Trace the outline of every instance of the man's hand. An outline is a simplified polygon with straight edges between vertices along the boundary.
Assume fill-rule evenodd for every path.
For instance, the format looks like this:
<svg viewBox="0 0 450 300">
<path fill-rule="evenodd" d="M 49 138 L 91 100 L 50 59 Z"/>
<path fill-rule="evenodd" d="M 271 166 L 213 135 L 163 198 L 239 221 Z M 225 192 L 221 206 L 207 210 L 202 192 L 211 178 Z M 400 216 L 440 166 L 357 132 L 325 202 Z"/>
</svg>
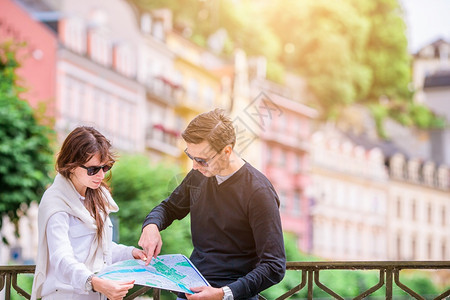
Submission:
<svg viewBox="0 0 450 300">
<path fill-rule="evenodd" d="M 146 264 L 147 266 L 150 262 L 152 257 L 156 258 L 159 253 L 160 253 L 162 245 L 162 240 L 159 231 L 158 227 L 154 224 L 149 224 L 143 228 L 140 239 L 138 244 L 144 251 L 147 257 Z"/>
<path fill-rule="evenodd" d="M 92 286 L 95 291 L 99 292 L 104 295 L 111 300 L 122 300 L 126 296 L 128 292 L 134 285 L 135 280 L 125 282 L 123 281 L 116 281 L 104 279 L 94 276 L 92 279 Z"/>
<path fill-rule="evenodd" d="M 208 286 L 204 286 L 200 287 L 190 288 L 196 294 L 185 294 L 188 300 L 199 300 L 203 299 L 210 300 L 222 300 L 224 295 L 224 291 L 220 288 L 216 288 Z"/>
</svg>

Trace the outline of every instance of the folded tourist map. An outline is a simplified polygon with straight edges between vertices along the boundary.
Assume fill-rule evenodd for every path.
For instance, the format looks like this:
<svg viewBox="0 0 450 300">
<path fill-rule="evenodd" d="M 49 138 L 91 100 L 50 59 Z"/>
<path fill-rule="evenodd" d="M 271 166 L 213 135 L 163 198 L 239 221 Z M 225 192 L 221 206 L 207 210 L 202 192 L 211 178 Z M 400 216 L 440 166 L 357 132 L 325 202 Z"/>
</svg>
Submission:
<svg viewBox="0 0 450 300">
<path fill-rule="evenodd" d="M 191 287 L 208 286 L 210 285 L 186 256 L 179 254 L 171 254 L 169 255 L 161 255 L 156 258 L 153 258 L 149 265 L 145 267 L 145 262 L 141 260 L 129 260 L 118 262 L 107 267 L 96 275 L 101 278 L 124 281 L 135 280 L 135 284 L 140 285 L 153 287 L 161 289 L 192 294 Z"/>
</svg>

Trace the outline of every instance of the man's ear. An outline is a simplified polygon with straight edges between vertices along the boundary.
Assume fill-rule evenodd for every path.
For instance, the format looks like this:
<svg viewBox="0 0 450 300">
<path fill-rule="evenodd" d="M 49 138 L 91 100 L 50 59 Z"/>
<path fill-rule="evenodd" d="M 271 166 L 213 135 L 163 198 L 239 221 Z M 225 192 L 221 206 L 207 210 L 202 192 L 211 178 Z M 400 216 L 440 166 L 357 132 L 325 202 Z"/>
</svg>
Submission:
<svg viewBox="0 0 450 300">
<path fill-rule="evenodd" d="M 226 147 L 225 145 L 224 152 L 225 153 L 228 155 L 230 155 L 232 153 L 233 149 L 231 146 L 232 145 L 227 145 Z"/>
</svg>

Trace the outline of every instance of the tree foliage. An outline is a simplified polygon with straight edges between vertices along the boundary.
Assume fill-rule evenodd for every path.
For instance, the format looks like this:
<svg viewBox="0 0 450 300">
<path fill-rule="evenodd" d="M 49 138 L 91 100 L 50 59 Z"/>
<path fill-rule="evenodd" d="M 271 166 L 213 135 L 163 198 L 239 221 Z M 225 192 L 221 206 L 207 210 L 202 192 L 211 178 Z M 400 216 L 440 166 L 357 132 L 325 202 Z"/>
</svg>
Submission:
<svg viewBox="0 0 450 300">
<path fill-rule="evenodd" d="M 363 63 L 363 53 L 368 38 L 369 26 L 368 20 L 360 15 L 356 9 L 345 1 L 335 1 L 331 2 L 324 0 L 312 1 L 306 0 L 273 2 L 267 12 L 269 16 L 270 23 L 283 45 L 290 45 L 292 50 L 284 53 L 280 58 L 289 69 L 300 74 L 306 79 L 311 90 L 315 96 L 315 104 L 325 118 L 335 118 L 341 107 L 353 103 L 358 99 L 364 98 L 368 92 L 371 80 L 371 70 Z M 278 17 L 283 13 L 283 18 Z"/>
<path fill-rule="evenodd" d="M 269 79 L 281 81 L 280 65 L 291 72 L 297 73 L 305 79 L 313 96 L 308 103 L 317 108 L 323 120 L 339 120 L 342 110 L 355 103 L 364 105 L 372 112 L 378 127 L 378 131 L 381 136 L 386 136 L 383 127 L 384 119 L 391 118 L 406 126 L 415 126 L 421 128 L 440 127 L 444 124 L 427 107 L 412 102 L 412 92 L 409 87 L 411 80 L 411 57 L 407 50 L 406 26 L 403 13 L 398 0 L 365 1 L 355 0 L 344 0 L 332 1 L 322 0 L 242 1 L 220 0 L 208 1 L 188 0 L 181 4 L 177 1 L 160 1 L 134 0 L 143 9 L 166 7 L 173 11 L 175 23 L 190 27 L 192 31 L 191 38 L 202 46 L 206 46 L 206 39 L 219 29 L 224 28 L 228 34 L 228 39 L 223 51 L 230 54 L 235 47 L 243 48 L 249 55 L 264 55 L 268 60 Z"/>
<path fill-rule="evenodd" d="M 141 155 L 123 155 L 118 161 L 112 170 L 113 173 L 111 185 L 113 197 L 119 206 L 119 212 L 111 217 L 118 219 L 119 237 L 120 243 L 137 247 L 141 232 L 143 222 L 148 213 L 163 200 L 168 196 L 181 181 L 184 176 L 176 165 L 163 162 L 155 164 L 150 161 L 148 157 Z M 180 221 L 175 220 L 169 227 L 161 232 L 163 244 L 160 254 L 167 254 L 180 253 L 189 257 L 193 249 L 190 231 L 190 223 L 189 216 Z M 175 295 L 166 291 L 162 291 L 161 299 L 176 299 Z M 151 295 L 152 291 L 148 291 L 147 295 Z M 134 288 L 130 293 L 136 290 Z"/>
<path fill-rule="evenodd" d="M 113 197 L 119 206 L 119 211 L 117 214 L 119 221 L 119 237 L 120 243 L 137 246 L 141 231 L 143 221 L 149 212 L 170 194 L 184 176 L 177 166 L 165 163 L 152 164 L 147 157 L 140 155 L 133 156 L 124 154 L 114 166 L 111 185 L 113 194 Z M 172 225 L 165 230 L 161 232 L 163 243 L 162 254 L 179 253 L 189 256 L 192 250 L 189 216 L 180 221 L 174 221 Z"/>
<path fill-rule="evenodd" d="M 28 103 L 19 96 L 22 89 L 17 83 L 17 77 L 15 72 L 19 65 L 15 55 L 18 46 L 8 43 L 2 43 L 0 47 L 0 228 L 1 226 L 1 216 L 7 214 L 13 222 L 17 220 L 17 210 L 24 204 L 28 204 L 32 201 L 38 201 L 50 180 L 49 174 L 53 160 L 53 152 L 50 146 L 51 131 L 46 127 L 38 124 L 31 108 Z"/>
</svg>

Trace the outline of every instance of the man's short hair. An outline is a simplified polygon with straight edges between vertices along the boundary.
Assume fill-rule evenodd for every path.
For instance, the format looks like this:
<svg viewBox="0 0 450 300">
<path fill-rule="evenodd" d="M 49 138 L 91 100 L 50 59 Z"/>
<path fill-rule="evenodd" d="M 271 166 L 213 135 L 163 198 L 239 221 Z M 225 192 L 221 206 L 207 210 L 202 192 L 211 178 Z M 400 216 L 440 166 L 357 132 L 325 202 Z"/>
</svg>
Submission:
<svg viewBox="0 0 450 300">
<path fill-rule="evenodd" d="M 182 133 L 182 137 L 187 143 L 198 144 L 206 141 L 218 152 L 228 145 L 234 146 L 236 142 L 236 135 L 234 127 L 230 118 L 225 113 L 224 109 L 215 108 L 217 109 L 198 115 L 193 119 Z"/>
</svg>

